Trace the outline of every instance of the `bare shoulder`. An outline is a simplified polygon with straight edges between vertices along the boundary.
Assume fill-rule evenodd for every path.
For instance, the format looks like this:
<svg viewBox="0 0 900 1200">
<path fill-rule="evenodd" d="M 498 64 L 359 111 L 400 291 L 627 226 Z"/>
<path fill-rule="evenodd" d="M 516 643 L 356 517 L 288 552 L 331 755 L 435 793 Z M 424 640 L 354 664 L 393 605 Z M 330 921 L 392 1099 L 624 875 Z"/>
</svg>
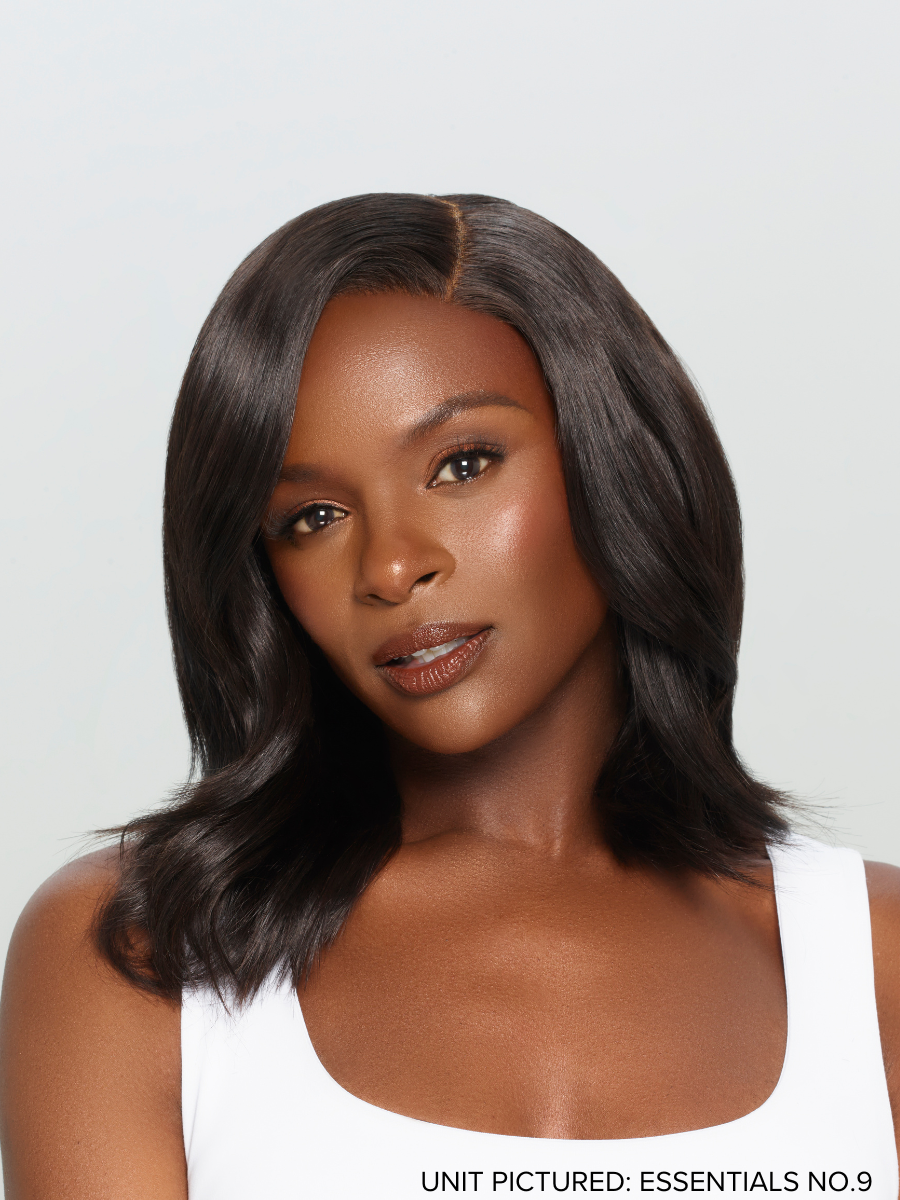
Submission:
<svg viewBox="0 0 900 1200">
<path fill-rule="evenodd" d="M 900 1150 L 900 868 L 880 862 L 866 862 L 865 866 L 871 917 L 876 999 L 885 1069 L 898 1143 Z"/>
<path fill-rule="evenodd" d="M 118 879 L 118 849 L 104 848 L 67 864 L 42 884 L 28 902 L 18 920 L 10 943 L 4 976 L 3 1009 L 5 1015 L 14 1015 L 17 1005 L 24 999 L 48 1015 L 60 1004 L 71 1018 L 73 1005 L 90 996 L 93 1003 L 133 1004 L 132 989 L 119 986 L 118 976 L 102 960 L 95 947 L 93 933 L 94 920 L 102 902 L 115 887 Z"/>
<path fill-rule="evenodd" d="M 900 867 L 883 862 L 865 861 L 865 867 L 870 899 L 876 898 L 880 900 L 893 901 L 897 906 L 900 913 Z"/>
<path fill-rule="evenodd" d="M 900 867 L 880 862 L 866 862 L 865 866 L 872 925 L 873 949 L 876 962 L 876 972 L 883 974 L 885 984 L 893 982 L 897 988 L 897 999 L 900 1004 Z"/>
<path fill-rule="evenodd" d="M 75 926 L 81 926 L 80 932 L 87 933 L 84 917 L 89 912 L 92 916 L 98 904 L 115 885 L 118 877 L 118 847 L 106 847 L 85 855 L 62 867 L 42 884 L 27 903 L 17 923 L 12 942 L 13 951 L 27 953 L 33 937 L 48 923 L 61 931 L 75 932 Z"/>
<path fill-rule="evenodd" d="M 9 949 L 0 1004 L 0 1095 L 6 1200 L 26 1195 L 77 1198 L 97 1195 L 182 1200 L 187 1194 L 180 1124 L 180 1012 L 178 1004 L 152 996 L 129 984 L 102 958 L 95 947 L 93 928 L 98 907 L 118 881 L 118 851 L 106 849 L 85 856 L 58 871 L 38 889 L 19 918 Z"/>
</svg>

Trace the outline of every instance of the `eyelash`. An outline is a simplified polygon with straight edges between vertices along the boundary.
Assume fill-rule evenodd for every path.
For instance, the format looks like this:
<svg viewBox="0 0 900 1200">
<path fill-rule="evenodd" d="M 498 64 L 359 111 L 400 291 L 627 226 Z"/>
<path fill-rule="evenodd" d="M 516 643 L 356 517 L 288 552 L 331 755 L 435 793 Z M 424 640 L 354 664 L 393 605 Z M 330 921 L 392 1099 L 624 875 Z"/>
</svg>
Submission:
<svg viewBox="0 0 900 1200">
<path fill-rule="evenodd" d="M 452 481 L 445 481 L 439 485 L 435 482 L 442 470 L 456 460 L 468 457 L 473 458 L 485 458 L 489 460 L 487 465 L 475 476 L 468 480 L 453 480 L 453 484 L 468 484 L 481 477 L 490 467 L 493 463 L 504 460 L 505 452 L 502 446 L 476 442 L 459 442 L 452 452 L 444 454 L 433 468 L 431 474 L 431 480 L 427 486 L 430 488 L 443 485 Z"/>
<path fill-rule="evenodd" d="M 439 486 L 461 486 L 474 482 L 483 476 L 493 463 L 502 461 L 506 453 L 502 446 L 471 442 L 473 443 L 459 443 L 452 452 L 444 454 L 432 469 L 430 481 L 426 486 L 430 489 Z M 289 537 L 295 533 L 295 527 L 306 514 L 310 514 L 317 509 L 331 509 L 337 512 L 343 511 L 339 505 L 315 501 L 285 515 L 270 532 L 270 536 L 282 538 Z M 466 458 L 484 458 L 490 461 L 476 475 L 469 479 L 437 482 L 437 478 L 444 469 L 455 461 Z M 311 530 L 299 534 L 300 537 L 306 537 L 340 522 L 344 517 L 340 517 L 317 530 Z"/>
</svg>

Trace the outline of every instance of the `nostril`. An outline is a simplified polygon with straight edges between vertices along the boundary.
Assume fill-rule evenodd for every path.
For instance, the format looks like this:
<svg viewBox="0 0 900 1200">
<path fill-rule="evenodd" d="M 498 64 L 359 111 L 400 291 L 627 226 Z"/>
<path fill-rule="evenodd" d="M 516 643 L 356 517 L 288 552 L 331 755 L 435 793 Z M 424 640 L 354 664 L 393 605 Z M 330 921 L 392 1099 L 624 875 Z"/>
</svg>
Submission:
<svg viewBox="0 0 900 1200">
<path fill-rule="evenodd" d="M 417 586 L 431 582 L 438 575 L 437 571 L 434 571 L 421 576 L 417 579 L 414 586 Z"/>
</svg>

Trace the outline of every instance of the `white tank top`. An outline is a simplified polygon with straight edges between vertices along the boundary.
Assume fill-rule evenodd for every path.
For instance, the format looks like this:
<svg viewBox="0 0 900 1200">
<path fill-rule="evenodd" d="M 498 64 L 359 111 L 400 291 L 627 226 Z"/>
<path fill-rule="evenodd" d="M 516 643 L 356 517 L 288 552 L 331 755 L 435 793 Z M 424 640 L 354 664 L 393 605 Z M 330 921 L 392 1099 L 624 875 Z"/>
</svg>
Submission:
<svg viewBox="0 0 900 1200">
<path fill-rule="evenodd" d="M 857 853 L 796 837 L 788 846 L 771 850 L 787 992 L 788 1036 L 783 1068 L 775 1090 L 761 1106 L 736 1121 L 686 1132 L 630 1139 L 582 1140 L 536 1138 L 475 1132 L 426 1122 L 387 1111 L 352 1095 L 327 1074 L 310 1041 L 297 997 L 290 984 L 269 987 L 244 1009 L 230 1017 L 207 990 L 186 995 L 182 1020 L 183 1118 L 190 1200 L 406 1200 L 448 1194 L 577 1196 L 600 1192 L 629 1193 L 702 1193 L 716 1197 L 779 1192 L 834 1200 L 834 1193 L 865 1193 L 878 1200 L 898 1200 L 898 1166 L 876 1014 L 868 901 L 862 861 Z"/>
</svg>

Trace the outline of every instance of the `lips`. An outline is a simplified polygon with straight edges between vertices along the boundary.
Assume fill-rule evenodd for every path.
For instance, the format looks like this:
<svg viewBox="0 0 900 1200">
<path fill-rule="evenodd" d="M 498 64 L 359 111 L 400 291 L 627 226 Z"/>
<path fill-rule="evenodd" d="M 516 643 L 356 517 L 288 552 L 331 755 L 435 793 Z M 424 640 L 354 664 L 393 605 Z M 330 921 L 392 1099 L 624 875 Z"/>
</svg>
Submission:
<svg viewBox="0 0 900 1200">
<path fill-rule="evenodd" d="M 492 630 L 490 626 L 441 623 L 424 625 L 409 633 L 389 639 L 372 656 L 377 669 L 396 689 L 408 695 L 423 696 L 440 692 L 458 682 L 469 672 L 489 639 Z"/>
</svg>

